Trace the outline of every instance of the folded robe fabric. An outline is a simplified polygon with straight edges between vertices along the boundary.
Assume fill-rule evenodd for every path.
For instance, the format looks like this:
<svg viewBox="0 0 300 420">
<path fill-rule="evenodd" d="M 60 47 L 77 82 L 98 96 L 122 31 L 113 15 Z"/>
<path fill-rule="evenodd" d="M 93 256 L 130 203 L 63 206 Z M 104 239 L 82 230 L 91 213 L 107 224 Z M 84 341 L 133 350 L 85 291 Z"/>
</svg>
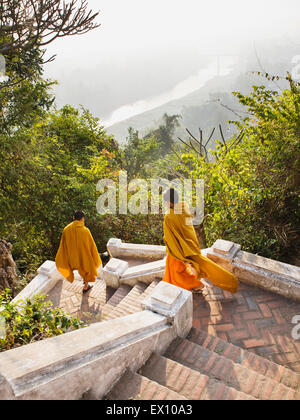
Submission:
<svg viewBox="0 0 300 420">
<path fill-rule="evenodd" d="M 209 259 L 201 255 L 201 250 L 199 244 L 192 222 L 192 218 L 188 207 L 185 203 L 180 202 L 170 209 L 170 213 L 165 215 L 164 222 L 164 239 L 166 246 L 167 254 L 179 261 L 191 263 L 197 272 L 198 287 L 201 286 L 200 278 L 206 278 L 216 286 L 232 293 L 236 293 L 238 289 L 238 279 L 231 273 L 218 265 Z M 193 281 L 189 280 L 187 276 L 181 280 L 177 277 L 177 285 L 188 290 L 195 288 L 195 277 Z M 168 259 L 164 281 L 172 282 L 171 277 L 168 273 L 172 260 Z M 178 269 L 177 264 L 175 268 Z"/>
<path fill-rule="evenodd" d="M 167 255 L 165 275 L 164 276 L 163 281 L 185 289 L 190 290 L 204 287 L 203 283 L 196 277 L 188 273 L 185 266 L 184 262 L 178 260 L 174 258 L 169 254 Z"/>
<path fill-rule="evenodd" d="M 78 270 L 79 273 L 84 280 L 90 282 L 94 282 L 97 275 L 98 275 L 97 270 L 102 263 L 95 243 L 89 229 L 86 228 L 83 221 L 75 221 L 64 228 L 59 248 L 55 260 L 58 271 L 71 283 L 74 281 L 74 270 Z"/>
</svg>

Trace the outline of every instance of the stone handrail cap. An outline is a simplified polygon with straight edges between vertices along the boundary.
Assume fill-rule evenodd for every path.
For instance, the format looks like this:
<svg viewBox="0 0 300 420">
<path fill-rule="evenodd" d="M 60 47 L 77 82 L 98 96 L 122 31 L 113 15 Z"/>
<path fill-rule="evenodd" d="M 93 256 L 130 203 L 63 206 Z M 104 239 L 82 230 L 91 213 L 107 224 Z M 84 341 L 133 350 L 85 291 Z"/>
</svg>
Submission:
<svg viewBox="0 0 300 420">
<path fill-rule="evenodd" d="M 213 251 L 216 252 L 223 254 L 229 254 L 233 247 L 234 247 L 234 243 L 232 242 L 219 239 L 218 239 L 213 246 Z"/>
<path fill-rule="evenodd" d="M 122 245 L 122 240 L 117 238 L 110 238 L 107 244 L 107 248 L 109 246 L 118 246 L 118 247 Z"/>
<path fill-rule="evenodd" d="M 55 269 L 56 269 L 56 265 L 54 261 L 51 261 L 47 260 L 38 268 L 37 272 L 40 273 L 47 274 L 51 272 Z"/>
<path fill-rule="evenodd" d="M 109 262 L 106 265 L 104 269 L 106 271 L 115 272 L 113 273 L 118 273 L 119 275 L 123 274 L 128 267 L 128 262 L 126 261 L 115 258 L 111 258 Z"/>
<path fill-rule="evenodd" d="M 160 282 L 156 287 L 151 295 L 151 302 L 157 304 L 163 308 L 166 309 L 171 309 L 174 305 L 180 296 L 182 292 L 183 291 L 179 288 L 165 282 Z"/>
</svg>

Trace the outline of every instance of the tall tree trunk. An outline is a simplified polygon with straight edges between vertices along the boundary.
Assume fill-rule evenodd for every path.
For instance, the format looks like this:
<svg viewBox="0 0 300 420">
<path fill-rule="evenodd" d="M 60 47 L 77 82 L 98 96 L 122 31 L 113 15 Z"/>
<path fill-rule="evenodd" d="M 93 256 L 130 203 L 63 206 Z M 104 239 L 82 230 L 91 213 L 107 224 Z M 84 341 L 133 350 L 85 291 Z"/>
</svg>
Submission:
<svg viewBox="0 0 300 420">
<path fill-rule="evenodd" d="M 0 240 L 0 292 L 7 288 L 10 289 L 14 289 L 17 284 L 17 269 L 11 253 L 12 245 L 4 240 Z"/>
</svg>

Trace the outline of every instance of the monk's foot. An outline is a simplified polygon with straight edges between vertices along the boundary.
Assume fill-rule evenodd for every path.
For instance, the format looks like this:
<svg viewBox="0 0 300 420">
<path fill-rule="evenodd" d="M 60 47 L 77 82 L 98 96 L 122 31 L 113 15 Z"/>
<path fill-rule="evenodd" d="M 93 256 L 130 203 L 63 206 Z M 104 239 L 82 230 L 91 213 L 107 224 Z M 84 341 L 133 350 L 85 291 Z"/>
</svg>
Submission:
<svg viewBox="0 0 300 420">
<path fill-rule="evenodd" d="M 190 291 L 194 294 L 201 294 L 202 296 L 203 292 L 203 289 L 193 289 Z"/>
<path fill-rule="evenodd" d="M 91 290 L 93 286 L 88 285 L 90 284 L 85 284 L 83 290 L 84 295 L 86 293 L 90 290 Z"/>
<path fill-rule="evenodd" d="M 202 285 L 198 287 L 191 290 L 193 292 L 191 293 L 198 294 L 202 294 L 204 293 L 206 289 L 205 285 Z"/>
</svg>

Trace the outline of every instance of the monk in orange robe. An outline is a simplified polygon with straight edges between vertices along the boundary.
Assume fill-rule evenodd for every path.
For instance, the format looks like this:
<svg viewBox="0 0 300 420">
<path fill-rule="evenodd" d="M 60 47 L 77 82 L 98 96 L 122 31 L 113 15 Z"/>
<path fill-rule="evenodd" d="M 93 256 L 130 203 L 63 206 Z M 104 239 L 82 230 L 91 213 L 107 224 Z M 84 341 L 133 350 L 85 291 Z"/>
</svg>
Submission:
<svg viewBox="0 0 300 420">
<path fill-rule="evenodd" d="M 164 200 L 166 204 L 170 209 L 170 213 L 165 215 L 164 222 L 164 240 L 166 245 L 167 255 L 165 276 L 162 280 L 182 288 L 196 292 L 201 292 L 204 286 L 200 279 L 207 279 L 216 286 L 232 293 L 236 293 L 238 289 L 238 279 L 231 273 L 218 265 L 209 259 L 201 255 L 201 250 L 192 222 L 192 217 L 188 206 L 182 202 L 178 202 L 178 194 L 174 189 L 170 189 L 164 195 Z"/>
<path fill-rule="evenodd" d="M 73 217 L 73 222 L 64 228 L 59 248 L 55 260 L 58 271 L 71 283 L 74 281 L 74 270 L 78 270 L 79 274 L 83 278 L 84 284 L 83 293 L 85 293 L 92 288 L 91 287 L 88 282 L 94 282 L 98 274 L 97 269 L 101 266 L 102 262 L 95 243 L 89 229 L 85 227 L 84 223 L 85 219 L 85 214 L 81 211 L 76 211 Z"/>
</svg>

